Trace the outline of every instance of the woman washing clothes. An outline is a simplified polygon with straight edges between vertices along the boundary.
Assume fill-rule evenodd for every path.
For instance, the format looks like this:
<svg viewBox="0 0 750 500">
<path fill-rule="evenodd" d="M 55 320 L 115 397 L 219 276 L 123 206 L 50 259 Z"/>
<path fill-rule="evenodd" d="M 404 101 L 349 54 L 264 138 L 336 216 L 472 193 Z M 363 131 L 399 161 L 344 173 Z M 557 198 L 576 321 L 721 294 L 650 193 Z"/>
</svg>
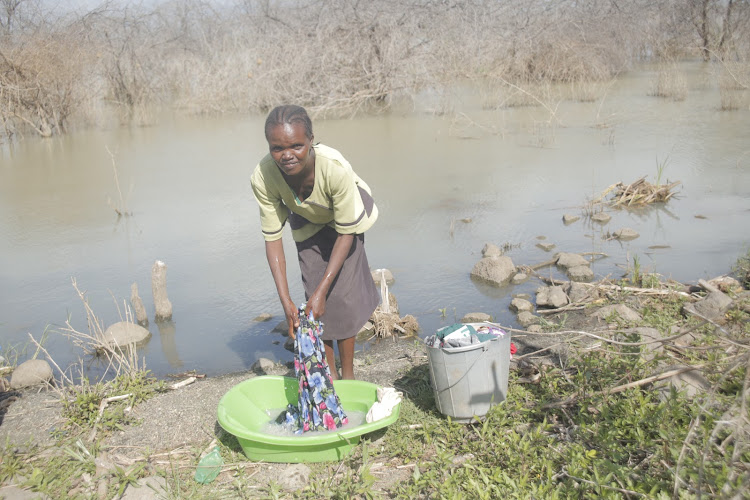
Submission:
<svg viewBox="0 0 750 500">
<path fill-rule="evenodd" d="M 341 365 L 341 379 L 354 379 L 353 363 L 355 336 L 370 317 L 381 300 L 373 280 L 364 247 L 364 232 L 374 224 L 378 214 L 369 188 L 339 151 L 319 143 L 315 145 L 311 119 L 303 107 L 291 105 L 275 107 L 266 118 L 265 133 L 270 152 L 257 165 L 251 177 L 252 190 L 260 208 L 261 229 L 265 240 L 266 256 L 289 327 L 289 335 L 293 337 L 300 322 L 298 306 L 291 298 L 286 273 L 286 263 L 282 240 L 282 228 L 288 220 L 296 247 L 306 298 L 305 314 L 324 323 L 323 339 L 326 359 L 333 379 L 339 379 L 335 361 L 334 340 L 337 344 Z"/>
</svg>

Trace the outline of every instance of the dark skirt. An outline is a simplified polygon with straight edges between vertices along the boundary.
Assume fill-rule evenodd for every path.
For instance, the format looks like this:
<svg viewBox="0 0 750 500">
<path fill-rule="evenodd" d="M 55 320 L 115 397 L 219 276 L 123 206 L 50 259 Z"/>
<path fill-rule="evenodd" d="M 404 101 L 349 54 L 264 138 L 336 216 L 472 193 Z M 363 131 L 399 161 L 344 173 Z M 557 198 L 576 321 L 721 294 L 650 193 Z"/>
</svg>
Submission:
<svg viewBox="0 0 750 500">
<path fill-rule="evenodd" d="M 337 340 L 349 338 L 356 335 L 369 319 L 380 302 L 380 295 L 372 277 L 364 247 L 364 234 L 354 235 L 352 247 L 329 291 L 326 301 L 326 311 L 320 319 L 323 323 L 323 340 Z M 327 226 L 305 241 L 296 243 L 303 284 L 307 301 L 323 278 L 338 233 L 332 228 Z"/>
</svg>

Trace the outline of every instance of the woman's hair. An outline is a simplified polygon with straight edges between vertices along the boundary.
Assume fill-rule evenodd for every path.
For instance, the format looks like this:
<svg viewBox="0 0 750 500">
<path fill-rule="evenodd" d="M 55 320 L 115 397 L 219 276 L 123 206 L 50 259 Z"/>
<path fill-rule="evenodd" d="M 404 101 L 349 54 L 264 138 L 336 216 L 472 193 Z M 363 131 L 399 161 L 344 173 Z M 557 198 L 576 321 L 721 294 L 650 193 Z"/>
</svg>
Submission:
<svg viewBox="0 0 750 500">
<path fill-rule="evenodd" d="M 282 105 L 274 108 L 269 114 L 265 123 L 265 134 L 267 139 L 270 129 L 278 125 L 299 123 L 304 126 L 306 137 L 311 140 L 313 136 L 311 120 L 306 111 L 303 107 L 295 105 Z"/>
</svg>

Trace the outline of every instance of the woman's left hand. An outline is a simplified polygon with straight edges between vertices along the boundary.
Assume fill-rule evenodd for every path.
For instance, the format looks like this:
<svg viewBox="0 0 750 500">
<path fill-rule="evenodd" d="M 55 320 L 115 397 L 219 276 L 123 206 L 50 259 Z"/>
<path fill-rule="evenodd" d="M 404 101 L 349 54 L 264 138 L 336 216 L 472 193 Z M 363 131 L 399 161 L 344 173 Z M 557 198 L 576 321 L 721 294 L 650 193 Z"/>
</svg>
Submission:
<svg viewBox="0 0 750 500">
<path fill-rule="evenodd" d="M 305 311 L 306 315 L 309 315 L 311 311 L 314 319 L 318 319 L 325 313 L 326 305 L 326 295 L 317 289 L 312 295 L 307 302 Z"/>
</svg>

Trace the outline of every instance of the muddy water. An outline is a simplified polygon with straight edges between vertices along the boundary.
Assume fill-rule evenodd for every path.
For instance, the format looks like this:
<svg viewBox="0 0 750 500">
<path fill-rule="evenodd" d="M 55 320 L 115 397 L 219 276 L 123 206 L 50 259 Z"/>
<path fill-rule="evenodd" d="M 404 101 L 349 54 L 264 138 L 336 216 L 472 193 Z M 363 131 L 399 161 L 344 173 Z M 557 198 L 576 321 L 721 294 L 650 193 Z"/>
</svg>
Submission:
<svg viewBox="0 0 750 500">
<path fill-rule="evenodd" d="M 451 106 L 454 113 L 432 113 L 443 104 L 428 94 L 409 110 L 366 119 L 316 121 L 316 139 L 340 149 L 372 187 L 382 215 L 366 239 L 371 266 L 390 268 L 397 278 L 393 290 L 403 313 L 417 316 L 425 336 L 473 311 L 487 312 L 503 324 L 516 325 L 508 307 L 512 293 L 533 292 L 539 282 L 497 289 L 474 283 L 468 276 L 485 243 L 508 244 L 515 264 L 536 264 L 551 256 L 535 245 L 542 240 L 557 245 L 553 251 L 600 252 L 607 255 L 592 266 L 597 277 L 619 278 L 637 255 L 642 269 L 687 282 L 726 273 L 750 243 L 750 110 L 720 111 L 720 95 L 705 67 L 692 65 L 682 68 L 690 86 L 686 100 L 676 101 L 649 96 L 657 73 L 647 68 L 618 79 L 597 102 L 553 101 L 549 107 L 488 109 L 476 92 L 462 92 Z M 0 152 L 0 340 L 5 356 L 12 345 L 22 360 L 34 355 L 27 333 L 41 339 L 62 369 L 77 361 L 81 351 L 56 331 L 69 319 L 74 328 L 86 330 L 84 309 L 70 281 L 74 278 L 105 325 L 119 320 L 132 283 L 136 283 L 153 318 L 149 271 L 156 258 L 168 263 L 168 294 L 174 306 L 174 322 L 148 326 L 153 335 L 143 350 L 147 365 L 157 375 L 193 369 L 213 375 L 246 369 L 260 356 L 289 361 L 292 355 L 282 349 L 284 337 L 269 331 L 283 318 L 266 260 L 248 179 L 252 167 L 265 150 L 261 117 L 207 119 L 163 117 L 155 127 L 79 132 L 45 141 L 29 138 Z M 603 227 L 584 219 L 565 227 L 562 214 L 582 214 L 582 206 L 616 181 L 631 182 L 643 176 L 655 183 L 659 165 L 664 165 L 660 181 L 682 181 L 679 197 L 664 205 L 636 211 L 609 211 L 613 219 Z M 285 235 L 291 289 L 298 300 L 304 300 L 291 238 Z M 636 229 L 641 237 L 627 243 L 606 239 L 607 233 L 625 227 Z M 265 311 L 275 316 L 269 323 L 255 323 L 252 319 Z M 86 360 L 87 371 L 102 371 L 95 361 Z M 117 217 L 114 207 L 131 215 Z"/>
</svg>

